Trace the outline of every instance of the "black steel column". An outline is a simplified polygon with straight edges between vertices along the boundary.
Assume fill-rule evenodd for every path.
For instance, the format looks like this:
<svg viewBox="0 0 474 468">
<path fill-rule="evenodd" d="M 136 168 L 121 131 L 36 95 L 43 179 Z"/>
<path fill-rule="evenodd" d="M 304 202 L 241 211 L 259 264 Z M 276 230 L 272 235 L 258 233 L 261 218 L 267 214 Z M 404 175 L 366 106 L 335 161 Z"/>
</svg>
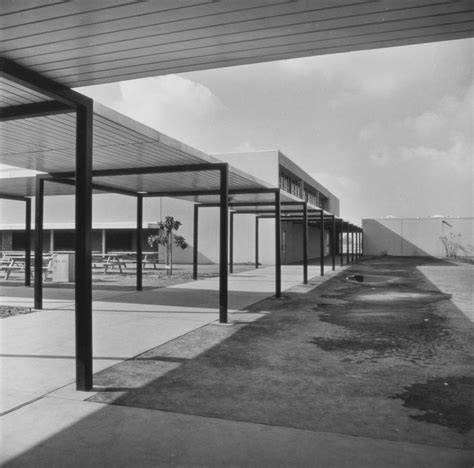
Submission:
<svg viewBox="0 0 474 468">
<path fill-rule="evenodd" d="M 364 243 L 364 232 L 362 228 L 361 231 L 361 257 L 365 256 L 364 255 L 364 251 L 363 247 Z"/>
<path fill-rule="evenodd" d="M 324 237 L 324 211 L 325 210 L 321 209 L 320 214 L 320 275 L 324 277 L 324 250 L 325 246 Z"/>
<path fill-rule="evenodd" d="M 343 246 L 343 239 L 344 227 L 344 223 L 343 219 L 341 219 L 340 224 L 340 240 L 339 245 L 340 253 L 339 251 L 340 257 L 340 263 L 341 267 L 342 267 L 344 263 Z"/>
<path fill-rule="evenodd" d="M 76 301 L 75 320 L 76 342 L 76 388 L 83 391 L 92 389 L 93 383 L 92 374 L 93 370 L 92 361 L 92 290 L 91 253 L 92 201 L 92 171 L 93 111 L 92 100 L 87 104 L 77 106 L 76 113 L 76 176 L 75 221 L 76 229 L 75 234 L 76 256 L 75 263 Z"/>
<path fill-rule="evenodd" d="M 220 323 L 227 323 L 228 319 L 228 165 L 226 164 L 220 171 L 221 184 L 220 189 L 220 266 L 219 297 L 219 319 Z"/>
<path fill-rule="evenodd" d="M 275 296 L 280 299 L 281 296 L 281 203 L 280 190 L 276 188 L 275 193 Z"/>
<path fill-rule="evenodd" d="M 360 231 L 361 230 L 357 229 L 356 234 L 356 258 L 359 259 L 360 257 Z"/>
<path fill-rule="evenodd" d="M 233 273 L 233 247 L 234 241 L 233 237 L 234 233 L 234 212 L 230 212 L 230 225 L 229 230 L 230 228 L 229 237 L 229 273 Z"/>
<path fill-rule="evenodd" d="M 351 233 L 351 262 L 354 262 L 355 258 L 354 253 L 354 229 L 352 226 Z"/>
<path fill-rule="evenodd" d="M 25 286 L 31 286 L 31 199 L 26 197 L 25 202 L 25 233 L 26 237 L 25 252 Z"/>
<path fill-rule="evenodd" d="M 259 267 L 259 218 L 260 217 L 256 216 L 255 221 L 255 268 L 258 269 Z"/>
<path fill-rule="evenodd" d="M 336 222 L 334 214 L 332 217 L 331 242 L 331 246 L 332 262 L 332 271 L 335 271 L 336 261 Z"/>
<path fill-rule="evenodd" d="M 349 252 L 349 234 L 350 226 L 348 222 L 347 224 L 346 241 L 346 257 L 347 263 L 348 265 L 350 261 Z"/>
<path fill-rule="evenodd" d="M 308 285 L 308 211 L 307 202 L 304 202 L 303 207 L 303 283 Z"/>
<path fill-rule="evenodd" d="M 194 208 L 194 214 L 193 237 L 193 280 L 197 280 L 198 276 L 198 229 L 199 209 L 199 205 L 195 203 Z"/>
<path fill-rule="evenodd" d="M 142 291 L 143 260 L 142 257 L 142 240 L 143 232 L 142 228 L 143 224 L 143 196 L 138 194 L 137 200 L 136 239 L 136 291 Z"/>
<path fill-rule="evenodd" d="M 44 179 L 40 176 L 36 176 L 35 210 L 35 252 L 34 271 L 35 271 L 34 278 L 34 309 L 42 309 L 43 303 L 42 305 L 43 293 L 42 289 L 43 275 L 43 226 L 44 204 Z"/>
</svg>

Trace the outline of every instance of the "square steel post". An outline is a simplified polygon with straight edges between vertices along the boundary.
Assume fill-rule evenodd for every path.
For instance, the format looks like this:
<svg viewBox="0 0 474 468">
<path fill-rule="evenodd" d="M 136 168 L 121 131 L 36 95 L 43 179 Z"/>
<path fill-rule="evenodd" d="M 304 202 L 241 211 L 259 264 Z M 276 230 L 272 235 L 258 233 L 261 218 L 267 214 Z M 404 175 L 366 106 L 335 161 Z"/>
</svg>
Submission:
<svg viewBox="0 0 474 468">
<path fill-rule="evenodd" d="M 304 202 L 303 207 L 303 284 L 308 284 L 308 209 L 307 202 Z"/>
<path fill-rule="evenodd" d="M 321 209 L 320 214 L 320 276 L 324 276 L 324 251 L 325 247 L 324 230 L 324 211 L 325 210 Z"/>
<path fill-rule="evenodd" d="M 359 259 L 360 257 L 360 231 L 361 230 L 357 229 L 356 234 L 356 258 Z"/>
<path fill-rule="evenodd" d="M 354 252 L 354 229 L 352 226 L 351 231 L 351 260 L 353 263 L 355 259 Z"/>
<path fill-rule="evenodd" d="M 349 264 L 350 263 L 349 250 L 349 232 L 350 226 L 348 222 L 347 224 L 346 241 L 346 258 L 347 262 L 345 263 Z"/>
<path fill-rule="evenodd" d="M 25 251 L 25 286 L 31 286 L 31 199 L 26 197 L 25 202 L 25 234 L 26 238 Z"/>
<path fill-rule="evenodd" d="M 143 287 L 143 281 L 142 283 L 143 275 L 142 243 L 143 229 L 142 231 L 143 221 L 143 196 L 138 194 L 137 199 L 136 240 L 136 291 L 142 291 Z"/>
<path fill-rule="evenodd" d="M 276 188 L 275 193 L 275 296 L 280 299 L 281 296 L 281 201 L 280 190 Z"/>
<path fill-rule="evenodd" d="M 364 255 L 364 232 L 362 228 L 360 233 L 361 237 L 361 257 L 365 256 Z"/>
<path fill-rule="evenodd" d="M 92 99 L 86 104 L 79 104 L 76 109 L 76 176 L 75 217 L 76 237 L 75 241 L 76 247 L 75 276 L 76 285 L 75 289 L 76 299 L 75 322 L 76 344 L 76 389 L 84 391 L 92 389 L 93 384 L 92 347 L 92 269 L 91 244 L 92 238 L 91 234 L 92 220 L 92 170 L 93 112 Z"/>
<path fill-rule="evenodd" d="M 43 303 L 43 293 L 42 289 L 43 283 L 43 229 L 44 203 L 44 179 L 39 175 L 36 176 L 35 199 L 35 249 L 34 272 L 35 270 L 34 279 L 34 309 L 42 309 Z"/>
<path fill-rule="evenodd" d="M 336 261 L 336 222 L 334 214 L 332 217 L 331 239 L 331 245 L 332 265 L 332 271 L 335 271 Z"/>
<path fill-rule="evenodd" d="M 256 216 L 255 221 L 255 268 L 258 269 L 259 267 L 259 218 L 260 217 Z"/>
<path fill-rule="evenodd" d="M 230 228 L 229 237 L 229 273 L 233 273 L 233 262 L 234 262 L 233 258 L 234 238 L 234 212 L 230 212 L 230 225 L 229 230 Z"/>
<path fill-rule="evenodd" d="M 339 248 L 340 250 L 339 255 L 340 253 L 340 266 L 342 267 L 344 264 L 343 245 L 343 240 L 344 226 L 344 222 L 342 218 L 340 221 L 340 234 L 339 232 L 340 237 Z"/>
<path fill-rule="evenodd" d="M 194 203 L 194 207 L 193 240 L 193 280 L 198 280 L 198 232 L 199 210 L 199 205 Z"/>
<path fill-rule="evenodd" d="M 220 224 L 220 268 L 219 291 L 219 323 L 227 323 L 228 319 L 228 164 L 225 164 L 223 168 L 220 169 Z"/>
</svg>

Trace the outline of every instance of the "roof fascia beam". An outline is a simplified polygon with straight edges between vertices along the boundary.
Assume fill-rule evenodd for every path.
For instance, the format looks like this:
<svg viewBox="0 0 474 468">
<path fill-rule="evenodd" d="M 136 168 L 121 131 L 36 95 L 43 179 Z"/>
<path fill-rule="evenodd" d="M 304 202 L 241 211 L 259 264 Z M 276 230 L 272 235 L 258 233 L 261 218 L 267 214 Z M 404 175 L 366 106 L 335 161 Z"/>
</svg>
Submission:
<svg viewBox="0 0 474 468">
<path fill-rule="evenodd" d="M 106 185 L 93 183 L 92 186 L 93 189 L 106 192 L 136 197 L 138 194 L 135 192 L 117 188 L 110 187 Z M 66 185 L 75 186 L 75 180 L 68 178 L 54 178 L 49 175 L 38 175 L 38 177 L 42 178 L 48 181 L 65 184 Z"/>
<path fill-rule="evenodd" d="M 0 193 L 0 199 L 10 200 L 19 201 L 25 201 L 29 198 L 28 197 L 13 195 L 8 194 Z"/>
<path fill-rule="evenodd" d="M 155 174 L 172 173 L 195 172 L 221 170 L 227 166 L 227 163 L 206 163 L 204 164 L 190 164 L 166 166 L 158 166 L 126 168 L 93 170 L 92 173 L 93 177 L 106 177 L 130 175 L 140 175 Z M 50 175 L 54 178 L 74 178 L 76 173 L 72 171 L 70 172 L 65 172 L 51 173 Z"/>
<path fill-rule="evenodd" d="M 30 89 L 46 95 L 55 100 L 75 108 L 79 105 L 91 106 L 91 99 L 59 83 L 31 70 L 3 57 L 0 57 L 0 76 Z"/>
<path fill-rule="evenodd" d="M 0 107 L 0 121 L 8 121 L 29 118 L 56 115 L 66 113 L 74 112 L 74 108 L 61 102 L 54 100 L 48 101 L 38 102 L 12 106 L 4 107 Z"/>
</svg>

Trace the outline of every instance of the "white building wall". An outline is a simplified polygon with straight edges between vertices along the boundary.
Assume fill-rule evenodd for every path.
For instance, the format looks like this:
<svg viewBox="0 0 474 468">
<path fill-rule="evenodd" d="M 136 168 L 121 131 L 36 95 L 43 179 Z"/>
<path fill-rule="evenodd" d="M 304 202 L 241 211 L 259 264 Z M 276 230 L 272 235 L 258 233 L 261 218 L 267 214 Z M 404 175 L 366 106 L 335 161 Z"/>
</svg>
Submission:
<svg viewBox="0 0 474 468">
<path fill-rule="evenodd" d="M 445 257 L 446 251 L 442 238 L 456 244 L 458 256 L 474 256 L 474 218 L 392 218 L 388 219 L 363 219 L 362 224 L 364 231 L 364 254 L 369 255 L 424 256 Z"/>
</svg>

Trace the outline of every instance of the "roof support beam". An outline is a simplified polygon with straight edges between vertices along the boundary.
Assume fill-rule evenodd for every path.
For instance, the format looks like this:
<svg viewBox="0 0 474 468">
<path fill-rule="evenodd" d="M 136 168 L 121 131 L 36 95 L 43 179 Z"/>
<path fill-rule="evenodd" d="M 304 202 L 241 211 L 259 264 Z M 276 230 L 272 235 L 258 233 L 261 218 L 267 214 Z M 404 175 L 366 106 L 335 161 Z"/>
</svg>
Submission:
<svg viewBox="0 0 474 468">
<path fill-rule="evenodd" d="M 39 102 L 5 107 L 0 107 L 0 121 L 9 121 L 22 119 L 55 115 L 74 112 L 74 109 L 68 105 L 55 100 L 48 101 Z"/>
<path fill-rule="evenodd" d="M 111 187 L 102 184 L 92 183 L 92 189 L 105 192 L 119 194 L 127 196 L 131 196 L 136 197 L 137 193 L 132 191 Z M 42 174 L 38 176 L 50 182 L 60 183 L 65 185 L 76 186 L 74 179 L 68 178 L 62 178 L 52 177 L 48 174 Z"/>
<path fill-rule="evenodd" d="M 29 197 L 19 196 L 13 195 L 0 193 L 0 199 L 10 200 L 17 201 L 24 201 Z"/>
<path fill-rule="evenodd" d="M 4 57 L 0 57 L 0 77 L 4 77 L 11 81 L 48 96 L 53 99 L 76 109 L 78 105 L 90 105 L 91 100 L 85 96 L 40 74 L 22 66 Z"/>
<path fill-rule="evenodd" d="M 173 173 L 196 172 L 220 170 L 226 167 L 226 163 L 207 163 L 203 164 L 189 164 L 165 166 L 156 166 L 128 168 L 92 170 L 92 177 L 106 177 L 130 175 L 162 174 L 167 173 Z M 65 172 L 51 173 L 50 175 L 54 178 L 75 178 L 75 172 L 71 171 L 69 172 Z"/>
</svg>

